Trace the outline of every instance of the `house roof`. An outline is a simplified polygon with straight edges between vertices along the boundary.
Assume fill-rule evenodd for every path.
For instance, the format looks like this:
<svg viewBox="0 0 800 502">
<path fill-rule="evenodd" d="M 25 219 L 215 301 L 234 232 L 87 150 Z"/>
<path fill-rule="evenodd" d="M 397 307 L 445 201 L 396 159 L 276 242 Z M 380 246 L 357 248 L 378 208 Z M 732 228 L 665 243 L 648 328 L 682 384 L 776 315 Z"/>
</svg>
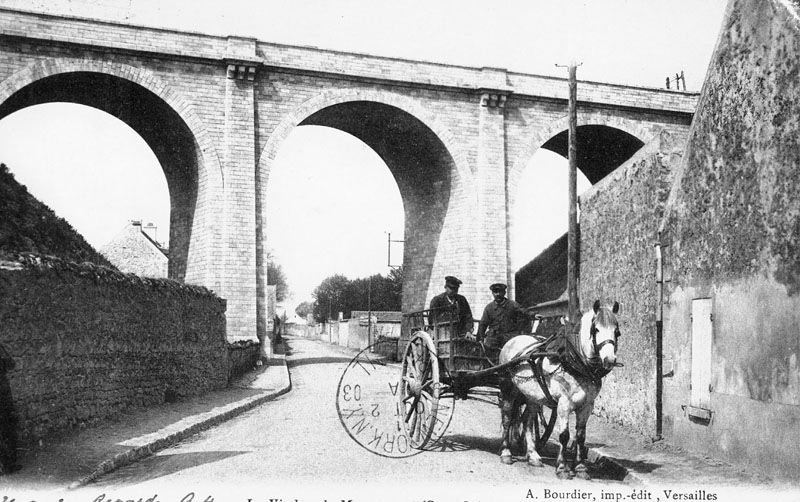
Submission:
<svg viewBox="0 0 800 502">
<path fill-rule="evenodd" d="M 159 244 L 159 243 L 150 237 L 147 233 L 142 230 L 140 230 L 141 234 L 154 246 L 163 254 L 168 257 L 168 249 Z"/>
<path fill-rule="evenodd" d="M 386 311 L 372 311 L 371 314 L 377 318 L 377 322 L 401 322 L 402 318 L 402 312 Z M 351 318 L 367 317 L 369 311 L 361 311 L 353 310 L 351 313 Z"/>
<path fill-rule="evenodd" d="M 143 230 L 138 220 L 129 223 L 109 242 L 99 250 L 117 267 L 124 272 L 133 273 L 146 277 L 166 277 L 168 273 L 168 257 L 166 251 Z"/>
</svg>

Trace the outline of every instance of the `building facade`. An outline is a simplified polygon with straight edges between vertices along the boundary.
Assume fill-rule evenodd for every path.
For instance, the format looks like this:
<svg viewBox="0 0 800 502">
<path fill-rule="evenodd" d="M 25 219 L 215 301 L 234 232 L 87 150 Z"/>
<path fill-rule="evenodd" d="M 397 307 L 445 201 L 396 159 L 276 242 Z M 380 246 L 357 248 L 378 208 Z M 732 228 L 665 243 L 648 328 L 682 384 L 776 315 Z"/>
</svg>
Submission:
<svg viewBox="0 0 800 502">
<path fill-rule="evenodd" d="M 100 249 L 101 253 L 115 266 L 122 272 L 135 274 L 142 277 L 157 278 L 168 278 L 168 252 L 155 240 L 154 227 L 151 225 L 143 227 L 141 221 L 135 220 L 129 223 L 110 241 Z"/>
</svg>

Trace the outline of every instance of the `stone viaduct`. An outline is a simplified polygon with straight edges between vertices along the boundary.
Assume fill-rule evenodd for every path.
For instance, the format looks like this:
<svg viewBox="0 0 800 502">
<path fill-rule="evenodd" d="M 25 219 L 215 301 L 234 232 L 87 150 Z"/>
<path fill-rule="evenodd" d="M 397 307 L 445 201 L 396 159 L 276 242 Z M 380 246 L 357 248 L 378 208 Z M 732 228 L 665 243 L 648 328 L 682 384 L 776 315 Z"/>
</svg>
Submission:
<svg viewBox="0 0 800 502">
<path fill-rule="evenodd" d="M 205 286 L 227 299 L 228 340 L 251 338 L 266 331 L 266 252 L 270 227 L 263 207 L 270 171 L 282 142 L 297 125 L 322 125 L 348 132 L 376 150 L 394 175 L 403 200 L 406 222 L 404 309 L 419 309 L 441 288 L 444 275 L 455 274 L 465 280 L 462 291 L 473 304 L 486 297 L 484 287 L 499 280 L 514 281 L 509 266 L 511 212 L 516 198 L 537 194 L 518 194 L 516 188 L 524 168 L 539 147 L 566 155 L 567 85 L 565 79 L 516 73 L 496 68 L 471 68 L 275 44 L 237 36 L 218 36 L 0 9 L 0 119 L 27 106 L 57 101 L 93 106 L 119 118 L 140 134 L 158 158 L 167 178 L 171 202 L 169 277 Z M 579 167 L 592 183 L 598 182 L 665 129 L 685 139 L 696 106 L 697 94 L 579 81 Z"/>
</svg>

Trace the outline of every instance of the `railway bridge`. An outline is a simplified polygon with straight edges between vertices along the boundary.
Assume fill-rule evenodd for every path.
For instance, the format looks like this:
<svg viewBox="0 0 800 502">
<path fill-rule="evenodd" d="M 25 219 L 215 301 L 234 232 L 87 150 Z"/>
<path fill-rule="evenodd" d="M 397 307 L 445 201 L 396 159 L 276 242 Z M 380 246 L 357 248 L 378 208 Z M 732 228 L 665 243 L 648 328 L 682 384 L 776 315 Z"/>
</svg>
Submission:
<svg viewBox="0 0 800 502">
<path fill-rule="evenodd" d="M 238 36 L 218 36 L 0 8 L 0 118 L 29 106 L 56 101 L 77 103 L 97 108 L 123 120 L 144 139 L 157 157 L 167 179 L 171 203 L 169 277 L 204 286 L 227 299 L 228 339 L 250 339 L 266 330 L 266 251 L 270 238 L 264 199 L 273 163 L 284 139 L 299 125 L 322 125 L 348 132 L 375 150 L 391 170 L 403 199 L 405 215 L 404 309 L 419 309 L 440 289 L 443 276 L 450 273 L 466 279 L 461 291 L 474 303 L 487 284 L 501 280 L 514 281 L 509 265 L 511 215 L 523 169 L 539 148 L 567 155 L 567 84 L 565 79 L 517 73 L 498 68 L 473 68 L 277 44 Z M 592 183 L 598 182 L 665 129 L 677 137 L 686 137 L 697 101 L 696 93 L 579 81 L 578 166 Z"/>
</svg>

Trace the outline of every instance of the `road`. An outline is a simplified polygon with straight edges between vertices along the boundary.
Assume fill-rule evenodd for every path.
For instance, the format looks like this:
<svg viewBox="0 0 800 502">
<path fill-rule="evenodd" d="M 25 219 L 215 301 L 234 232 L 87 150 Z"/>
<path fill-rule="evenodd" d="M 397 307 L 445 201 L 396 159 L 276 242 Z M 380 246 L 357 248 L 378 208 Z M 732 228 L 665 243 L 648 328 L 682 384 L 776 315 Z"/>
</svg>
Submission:
<svg viewBox="0 0 800 502">
<path fill-rule="evenodd" d="M 406 458 L 392 458 L 375 454 L 354 441 L 344 428 L 337 412 L 337 386 L 354 355 L 353 351 L 324 343 L 300 338 L 288 338 L 287 360 L 292 380 L 291 392 L 144 460 L 106 475 L 93 485 L 98 488 L 114 486 L 148 486 L 155 483 L 190 485 L 195 482 L 257 484 L 267 482 L 358 484 L 366 481 L 378 483 L 410 479 L 416 484 L 456 484 L 467 480 L 477 483 L 507 483 L 525 485 L 556 482 L 552 443 L 544 460 L 548 466 L 536 469 L 521 461 L 505 466 L 499 460 L 500 413 L 498 407 L 490 402 L 459 400 L 454 403 L 454 414 L 443 439 L 446 446 L 437 451 L 428 451 Z M 390 364 L 373 370 L 373 374 L 399 374 L 399 365 Z M 605 473 L 594 471 L 601 484 L 612 483 L 622 487 Z"/>
</svg>

